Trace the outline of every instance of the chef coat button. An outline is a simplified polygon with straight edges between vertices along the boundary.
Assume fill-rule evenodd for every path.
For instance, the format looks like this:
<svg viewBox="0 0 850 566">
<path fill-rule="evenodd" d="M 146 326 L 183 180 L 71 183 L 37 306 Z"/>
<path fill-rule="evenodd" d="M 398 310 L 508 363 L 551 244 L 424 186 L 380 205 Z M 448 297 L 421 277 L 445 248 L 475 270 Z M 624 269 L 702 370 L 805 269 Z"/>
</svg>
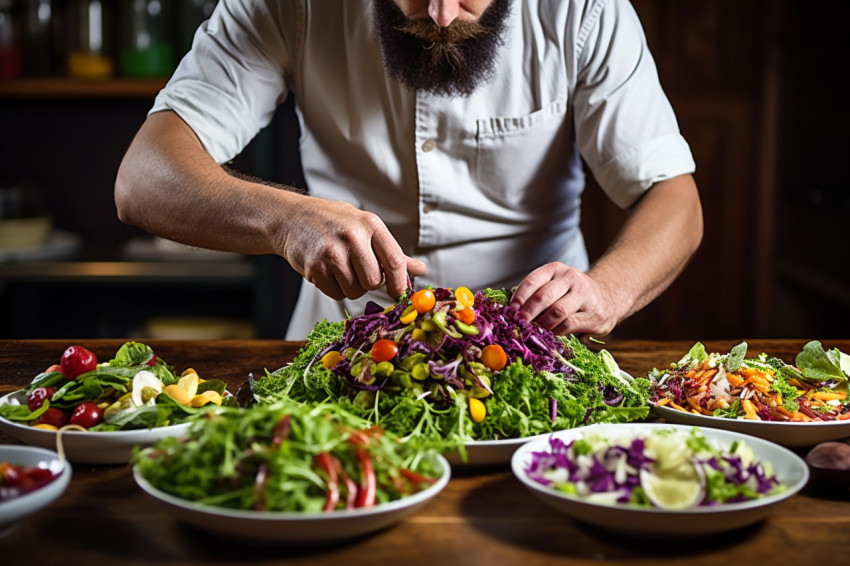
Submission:
<svg viewBox="0 0 850 566">
<path fill-rule="evenodd" d="M 432 206 L 426 203 L 426 204 L 423 205 L 423 212 L 427 214 L 428 213 L 429 213 L 433 210 Z"/>
<path fill-rule="evenodd" d="M 436 144 L 434 140 L 432 139 L 428 139 L 423 142 L 423 143 L 421 147 L 424 152 L 429 152 L 431 151 L 435 148 Z"/>
</svg>

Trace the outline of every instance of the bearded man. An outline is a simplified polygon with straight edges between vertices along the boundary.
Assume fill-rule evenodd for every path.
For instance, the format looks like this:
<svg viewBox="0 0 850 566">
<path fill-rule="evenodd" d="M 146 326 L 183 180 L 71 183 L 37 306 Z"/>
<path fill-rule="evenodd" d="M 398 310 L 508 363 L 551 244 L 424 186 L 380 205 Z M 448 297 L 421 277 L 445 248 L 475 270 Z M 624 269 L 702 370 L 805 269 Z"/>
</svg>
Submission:
<svg viewBox="0 0 850 566">
<path fill-rule="evenodd" d="M 694 162 L 662 88 L 638 18 L 627 0 L 221 0 L 209 21 L 199 28 L 193 46 L 161 93 L 122 161 L 114 189 L 120 220 L 167 238 L 195 246 L 252 254 L 280 254 L 305 278 L 286 338 L 303 340 L 314 323 L 361 313 L 367 298 L 383 304 L 401 294 L 414 276 L 418 287 L 516 288 L 511 304 L 526 317 L 557 333 L 603 335 L 660 294 L 682 270 L 702 239 L 702 210 L 693 176 Z M 301 128 L 300 155 L 308 192 L 283 190 L 255 180 L 234 177 L 223 168 L 262 129 L 291 92 Z M 579 226 L 583 178 L 582 158 L 608 197 L 630 212 L 617 238 L 591 267 Z"/>
</svg>

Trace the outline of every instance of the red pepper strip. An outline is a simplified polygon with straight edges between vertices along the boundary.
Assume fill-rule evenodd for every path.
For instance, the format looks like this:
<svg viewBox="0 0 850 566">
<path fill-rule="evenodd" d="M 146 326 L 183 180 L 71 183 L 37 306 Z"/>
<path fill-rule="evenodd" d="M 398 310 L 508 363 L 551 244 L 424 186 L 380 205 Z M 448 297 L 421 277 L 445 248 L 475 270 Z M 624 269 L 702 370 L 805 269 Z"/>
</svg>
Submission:
<svg viewBox="0 0 850 566">
<path fill-rule="evenodd" d="M 322 452 L 315 457 L 320 467 L 327 475 L 327 485 L 326 502 L 324 508 L 325 511 L 331 511 L 335 509 L 339 499 L 339 492 L 337 478 L 337 464 L 333 456 L 326 452 Z"/>
<path fill-rule="evenodd" d="M 425 483 L 430 484 L 434 484 L 437 480 L 437 478 L 430 478 L 417 473 L 405 468 L 401 468 L 400 471 L 401 474 L 410 481 L 417 484 L 421 484 Z"/>
<path fill-rule="evenodd" d="M 346 496 L 346 509 L 351 509 L 355 508 L 358 495 L 359 489 L 355 481 L 347 474 L 339 461 L 334 458 L 339 477 L 341 481 L 345 486 L 347 491 Z"/>
<path fill-rule="evenodd" d="M 273 442 L 274 446 L 280 446 L 280 444 L 288 438 L 291 428 L 290 423 L 290 415 L 286 413 L 276 424 L 273 431 Z"/>
<path fill-rule="evenodd" d="M 368 453 L 358 445 L 355 445 L 357 455 L 361 465 L 361 480 L 360 489 L 355 504 L 356 507 L 369 507 L 374 506 L 376 495 L 376 479 L 372 462 Z"/>
</svg>

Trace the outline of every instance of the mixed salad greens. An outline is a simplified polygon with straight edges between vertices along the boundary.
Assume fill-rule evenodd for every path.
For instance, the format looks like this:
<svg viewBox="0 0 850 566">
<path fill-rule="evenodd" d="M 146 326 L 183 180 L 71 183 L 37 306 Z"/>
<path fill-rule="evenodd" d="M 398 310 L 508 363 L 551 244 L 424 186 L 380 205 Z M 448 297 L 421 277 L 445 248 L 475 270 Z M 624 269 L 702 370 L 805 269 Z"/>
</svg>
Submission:
<svg viewBox="0 0 850 566">
<path fill-rule="evenodd" d="M 567 495 L 589 502 L 608 505 L 625 505 L 675 510 L 752 500 L 785 490 L 773 473 L 771 462 L 756 462 L 751 448 L 743 441 L 734 442 L 729 446 L 722 446 L 705 438 L 697 428 L 691 428 L 689 433 L 677 428 L 654 427 L 647 433 L 638 433 L 625 427 L 619 431 L 591 428 L 579 439 L 565 442 L 553 434 L 549 440 L 549 450 L 531 453 L 531 460 L 525 471 L 530 479 Z"/>
<path fill-rule="evenodd" d="M 819 341 L 810 341 L 796 357 L 794 365 L 763 353 L 755 358 L 747 358 L 747 342 L 738 343 L 728 354 L 707 353 L 703 344 L 697 342 L 682 359 L 663 370 L 654 369 L 649 375 L 652 391 L 650 401 L 659 407 L 665 406 L 681 411 L 709 416 L 760 421 L 819 422 L 850 419 L 850 400 L 848 396 L 848 379 L 850 375 L 850 357 L 836 349 L 825 350 Z"/>
<path fill-rule="evenodd" d="M 308 404 L 328 404 L 406 438 L 424 437 L 445 449 L 461 450 L 468 441 L 520 438 L 591 423 L 624 422 L 647 417 L 648 381 L 623 375 L 609 351 L 592 352 L 575 337 L 560 337 L 534 323 L 526 322 L 509 303 L 508 291 L 487 289 L 474 294 L 466 287 L 410 290 L 394 305 L 384 308 L 370 302 L 364 314 L 338 323 L 322 321 L 315 326 L 293 362 L 254 383 L 255 398 L 265 404 L 287 399 Z"/>
<path fill-rule="evenodd" d="M 405 497 L 427 488 L 442 476 L 443 469 L 436 457 L 416 442 L 401 443 L 391 434 L 377 427 L 362 429 L 362 420 L 328 405 L 309 407 L 286 401 L 272 405 L 255 407 L 249 410 L 222 409 L 193 424 L 185 439 L 166 438 L 154 446 L 135 453 L 134 462 L 139 473 L 156 488 L 181 498 L 208 505 L 249 510 L 317 513 L 339 509 L 364 508 Z"/>
<path fill-rule="evenodd" d="M 65 350 L 59 362 L 35 377 L 26 389 L 27 405 L 0 404 L 0 417 L 42 429 L 54 431 L 71 424 L 93 431 L 113 431 L 160 427 L 184 422 L 214 407 L 232 403 L 225 382 L 216 379 L 204 381 L 193 369 L 188 369 L 178 376 L 173 367 L 157 356 L 149 346 L 133 341 L 124 343 L 111 360 L 99 364 L 94 353 L 83 347 L 75 345 Z"/>
</svg>

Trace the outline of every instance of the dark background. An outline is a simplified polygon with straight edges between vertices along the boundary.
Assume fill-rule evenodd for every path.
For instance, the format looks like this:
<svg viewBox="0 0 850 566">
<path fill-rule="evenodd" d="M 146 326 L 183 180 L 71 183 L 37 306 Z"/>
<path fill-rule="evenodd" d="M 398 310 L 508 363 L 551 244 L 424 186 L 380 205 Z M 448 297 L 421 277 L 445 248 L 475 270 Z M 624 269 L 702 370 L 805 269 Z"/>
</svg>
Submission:
<svg viewBox="0 0 850 566">
<path fill-rule="evenodd" d="M 847 283 L 850 204 L 843 167 L 847 160 L 848 100 L 840 82 L 848 62 L 842 20 L 828 11 L 800 1 L 766 0 L 634 0 L 662 79 L 697 162 L 696 178 L 704 206 L 705 234 L 702 246 L 682 276 L 664 294 L 613 332 L 617 338 L 701 339 L 762 337 L 835 338 L 846 336 L 843 325 L 850 317 L 850 294 Z M 216 258 L 128 257 L 127 242 L 150 237 L 117 221 L 112 193 L 114 178 L 123 153 L 145 117 L 162 79 L 139 83 L 120 77 L 80 88 L 77 81 L 50 78 L 33 81 L 25 77 L 0 81 L 0 187 L 27 184 L 40 190 L 56 228 L 80 236 L 80 245 L 73 254 L 48 261 L 0 262 L 0 338 L 83 338 L 163 335 L 150 322 L 184 317 L 167 328 L 181 330 L 181 337 L 207 337 L 207 328 L 217 328 L 218 337 L 282 337 L 297 291 L 298 277 L 281 258 L 269 256 Z M 235 167 L 263 178 L 296 185 L 302 183 L 298 161 L 280 157 L 297 153 L 297 126 L 289 100 L 272 122 L 235 161 Z M 601 255 L 625 217 L 592 183 L 584 198 L 583 227 L 592 259 Z"/>
</svg>

